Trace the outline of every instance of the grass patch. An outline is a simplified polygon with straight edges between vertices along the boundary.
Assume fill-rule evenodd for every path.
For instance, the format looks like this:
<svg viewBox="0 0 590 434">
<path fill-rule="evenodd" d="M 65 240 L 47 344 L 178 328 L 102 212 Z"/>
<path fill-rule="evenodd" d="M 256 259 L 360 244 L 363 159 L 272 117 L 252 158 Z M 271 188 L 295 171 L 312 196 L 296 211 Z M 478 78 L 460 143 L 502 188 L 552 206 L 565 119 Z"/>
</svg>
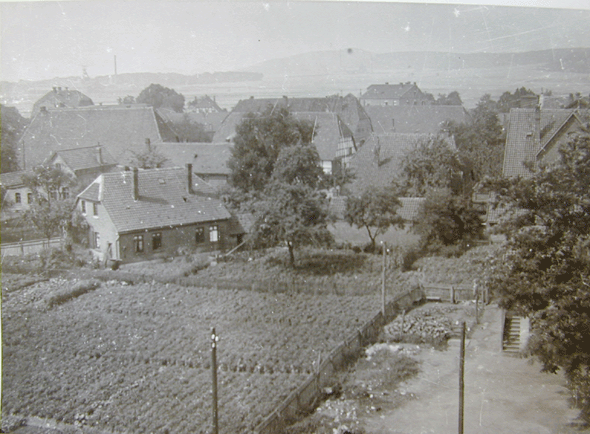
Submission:
<svg viewBox="0 0 590 434">
<path fill-rule="evenodd" d="M 93 279 L 88 280 L 83 280 L 76 283 L 70 288 L 64 288 L 49 295 L 45 300 L 46 304 L 50 308 L 54 306 L 62 304 L 66 302 L 96 289 L 101 285 L 100 281 Z"/>
</svg>

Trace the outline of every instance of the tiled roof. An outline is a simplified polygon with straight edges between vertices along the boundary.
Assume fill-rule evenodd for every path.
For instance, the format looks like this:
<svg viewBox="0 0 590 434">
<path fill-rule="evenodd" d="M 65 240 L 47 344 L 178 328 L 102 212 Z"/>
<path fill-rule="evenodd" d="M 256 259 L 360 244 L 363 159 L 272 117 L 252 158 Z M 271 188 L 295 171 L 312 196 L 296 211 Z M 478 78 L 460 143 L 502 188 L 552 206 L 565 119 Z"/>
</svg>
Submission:
<svg viewBox="0 0 590 434">
<path fill-rule="evenodd" d="M 359 194 L 367 188 L 389 186 L 400 175 L 400 164 L 402 159 L 410 150 L 414 148 L 419 141 L 433 137 L 428 134 L 373 134 L 351 159 L 350 165 L 351 169 L 356 175 L 351 187 L 352 191 Z M 376 151 L 377 147 L 379 150 L 379 163 L 377 162 Z"/>
<path fill-rule="evenodd" d="M 562 110 L 558 109 L 550 110 L 522 109 L 511 109 L 507 134 L 503 168 L 504 177 L 531 176 L 530 171 L 523 165 L 527 161 L 535 162 L 539 151 L 544 148 L 555 134 L 574 113 L 574 110 Z"/>
<path fill-rule="evenodd" d="M 187 173 L 185 168 L 169 168 L 164 169 L 138 170 L 139 201 L 133 200 L 133 173 L 129 171 L 102 174 L 85 190 L 77 197 L 85 198 L 93 196 L 98 183 L 99 197 L 116 229 L 120 233 L 170 226 L 174 227 L 201 222 L 228 220 L 231 216 L 220 200 L 205 196 L 198 193 L 210 189 L 204 181 L 198 177 L 193 175 L 193 188 L 195 193 L 187 194 Z"/>
<path fill-rule="evenodd" d="M 199 112 L 193 112 L 179 113 L 169 109 L 161 109 L 161 108 L 156 111 L 163 119 L 173 124 L 183 122 L 185 117 L 194 123 L 198 123 L 204 125 L 207 132 L 213 131 L 217 131 L 226 117 L 228 116 L 228 112 L 226 111 L 207 113 Z"/>
<path fill-rule="evenodd" d="M 196 97 L 192 100 L 188 102 L 187 106 L 190 108 L 199 109 L 212 109 L 218 112 L 223 111 L 218 105 L 212 98 L 206 95 L 202 97 Z"/>
<path fill-rule="evenodd" d="M 423 133 L 434 134 L 438 133 L 441 129 L 442 124 L 446 121 L 454 121 L 460 123 L 464 123 L 468 121 L 469 116 L 466 110 L 461 106 L 426 105 L 422 106 L 368 106 L 364 108 L 371 119 L 374 132 L 378 134 L 395 133 Z"/>
<path fill-rule="evenodd" d="M 316 146 L 322 160 L 334 160 L 338 146 L 338 142 L 344 138 L 352 138 L 353 134 L 339 116 L 330 112 L 292 112 L 293 117 L 299 120 L 306 120 L 311 122 L 316 126 L 314 139 L 313 142 Z M 231 141 L 235 135 L 236 126 L 243 120 L 247 112 L 234 111 L 228 115 L 221 127 L 215 135 L 213 141 L 218 142 Z"/>
<path fill-rule="evenodd" d="M 91 184 L 77 196 L 81 199 L 88 200 L 92 201 L 97 202 L 101 200 L 100 194 L 101 190 L 101 183 L 96 181 Z"/>
<path fill-rule="evenodd" d="M 93 105 L 93 101 L 87 96 L 77 90 L 70 90 L 66 88 L 63 89 L 61 88 L 55 88 L 42 97 L 33 105 L 32 116 L 35 116 L 40 110 L 42 106 L 49 110 L 61 107 L 74 108 Z"/>
<path fill-rule="evenodd" d="M 5 188 L 15 188 L 20 187 L 24 185 L 23 180 L 23 176 L 32 174 L 32 172 L 26 171 L 16 171 L 14 172 L 8 172 L 0 174 L 0 184 Z"/>
<path fill-rule="evenodd" d="M 76 148 L 57 151 L 49 158 L 59 155 L 62 158 L 69 168 L 75 171 L 106 166 L 116 165 L 117 163 L 113 157 L 104 146 L 95 147 Z"/>
<path fill-rule="evenodd" d="M 166 156 L 169 160 L 164 164 L 169 167 L 182 167 L 189 163 L 193 164 L 193 172 L 197 174 L 218 175 L 229 175 L 231 171 L 227 166 L 227 162 L 231 156 L 232 145 L 225 143 L 163 143 L 157 146 L 158 152 Z"/>
<path fill-rule="evenodd" d="M 408 92 L 413 89 L 419 90 L 417 86 L 413 83 L 407 82 L 408 83 L 390 84 L 377 84 L 369 86 L 367 90 L 361 97 L 361 99 L 391 99 L 400 98 Z"/>
<path fill-rule="evenodd" d="M 128 148 L 134 145 L 143 144 L 148 137 L 152 143 L 157 143 L 163 140 L 175 141 L 175 136 L 151 107 L 119 106 L 106 107 L 94 106 L 88 108 L 74 109 L 61 109 L 42 112 L 35 116 L 19 141 L 20 154 L 25 156 L 27 169 L 40 164 L 53 152 L 68 149 L 101 145 L 107 148 L 117 161 L 122 153 Z"/>
</svg>

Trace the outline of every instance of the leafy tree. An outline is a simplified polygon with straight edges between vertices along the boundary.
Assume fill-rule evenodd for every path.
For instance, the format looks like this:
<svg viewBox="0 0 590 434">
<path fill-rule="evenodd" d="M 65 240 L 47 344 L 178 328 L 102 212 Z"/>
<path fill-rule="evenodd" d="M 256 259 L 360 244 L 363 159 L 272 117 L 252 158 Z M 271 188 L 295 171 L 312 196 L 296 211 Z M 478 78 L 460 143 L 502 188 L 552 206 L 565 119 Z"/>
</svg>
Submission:
<svg viewBox="0 0 590 434">
<path fill-rule="evenodd" d="M 183 95 L 178 93 L 174 90 L 158 84 L 152 84 L 142 91 L 136 99 L 136 103 L 147 104 L 155 108 L 170 108 L 179 113 L 183 112 L 184 108 L 185 99 Z"/>
<path fill-rule="evenodd" d="M 173 130 L 177 137 L 178 141 L 183 142 L 212 142 L 212 134 L 206 132 L 203 124 L 192 121 L 187 113 L 185 114 L 180 122 L 175 122 L 171 121 L 167 122 L 170 128 Z"/>
<path fill-rule="evenodd" d="M 466 123 L 446 122 L 441 130 L 453 137 L 458 150 L 464 162 L 469 162 L 472 169 L 473 178 L 477 181 L 481 180 L 487 176 L 494 177 L 501 175 L 504 151 L 505 135 L 498 118 L 497 103 L 491 99 L 490 95 L 486 94 L 480 100 L 477 105 L 470 113 L 470 119 Z"/>
<path fill-rule="evenodd" d="M 72 175 L 54 166 L 45 166 L 41 165 L 34 168 L 32 172 L 23 176 L 23 182 L 32 192 L 34 196 L 35 202 L 47 201 L 50 205 L 54 200 L 65 200 L 69 194 L 73 194 L 69 190 L 76 187 L 76 180 Z"/>
<path fill-rule="evenodd" d="M 403 157 L 401 162 L 402 190 L 405 195 L 422 196 L 431 188 L 450 188 L 454 186 L 460 192 L 460 183 L 455 182 L 463 175 L 464 167 L 457 153 L 441 135 L 424 140 L 417 141 L 413 149 L 409 150 Z"/>
<path fill-rule="evenodd" d="M 443 94 L 439 94 L 438 97 L 435 102 L 436 105 L 444 105 L 461 106 L 464 104 L 463 103 L 458 92 L 456 91 L 452 91 L 447 95 Z"/>
<path fill-rule="evenodd" d="M 120 96 L 118 99 L 118 103 L 122 105 L 133 104 L 137 103 L 136 102 L 135 97 L 130 95 L 128 95 L 122 98 Z"/>
<path fill-rule="evenodd" d="M 57 233 L 61 230 L 65 230 L 68 226 L 71 219 L 74 206 L 71 199 L 59 201 L 50 201 L 44 198 L 37 198 L 24 215 L 24 220 L 32 224 L 43 233 L 45 237 L 49 240 Z"/>
<path fill-rule="evenodd" d="M 346 209 L 344 218 L 351 226 L 355 225 L 358 229 L 365 228 L 371 241 L 372 251 L 375 251 L 376 243 L 376 238 L 387 231 L 392 226 L 396 226 L 403 227 L 403 218 L 397 214 L 397 210 L 400 208 L 401 204 L 394 190 L 390 187 L 384 187 L 380 188 L 372 188 L 366 189 L 359 197 L 350 196 L 347 201 Z"/>
<path fill-rule="evenodd" d="M 553 165 L 542 167 L 529 180 L 520 178 L 490 182 L 488 186 L 493 187 L 498 195 L 498 203 L 513 210 L 511 217 L 503 228 L 508 237 L 503 265 L 490 285 L 501 296 L 501 306 L 531 318 L 532 332 L 528 348 L 542 363 L 544 372 L 555 372 L 563 368 L 569 386 L 582 406 L 583 414 L 587 420 L 590 414 L 590 334 L 588 330 L 590 319 L 590 190 L 590 134 L 576 136 L 561 148 L 559 161 Z"/>
<path fill-rule="evenodd" d="M 523 87 L 522 87 L 515 90 L 514 95 L 508 91 L 503 93 L 500 97 L 497 103 L 497 111 L 501 113 L 509 113 L 512 108 L 518 108 L 522 107 L 522 99 L 528 97 L 537 97 L 537 95 L 532 91 Z"/>
<path fill-rule="evenodd" d="M 414 230 L 420 235 L 420 243 L 423 250 L 438 251 L 445 247 L 454 246 L 465 246 L 483 237 L 483 227 L 479 212 L 472 207 L 470 198 L 453 195 L 449 189 L 432 189 L 428 193 L 419 213 L 417 225 Z"/>
<path fill-rule="evenodd" d="M 303 183 L 291 184 L 279 181 L 275 178 L 266 186 L 262 199 L 252 203 L 252 208 L 255 212 L 257 219 L 254 229 L 253 238 L 258 245 L 272 246 L 283 243 L 287 246 L 291 265 L 295 267 L 295 258 L 294 253 L 295 249 L 301 246 L 310 244 L 315 245 L 322 245 L 330 242 L 332 237 L 327 228 L 327 205 L 324 196 L 309 186 Z"/>
<path fill-rule="evenodd" d="M 297 145 L 310 146 L 314 130 L 311 122 L 297 120 L 285 109 L 275 109 L 271 107 L 261 114 L 248 114 L 236 128 L 233 151 L 227 166 L 232 170 L 229 179 L 230 185 L 243 191 L 262 191 L 271 177 L 280 153 L 283 148 Z"/>
<path fill-rule="evenodd" d="M 148 169 L 161 168 L 168 160 L 168 158 L 158 151 L 157 147 L 150 144 L 151 143 L 146 143 L 146 147 L 143 151 L 139 152 L 132 151 L 131 165 L 140 168 L 144 169 Z"/>
<path fill-rule="evenodd" d="M 29 121 L 21 116 L 17 109 L 13 107 L 8 107 L 0 104 L 0 127 L 1 131 L 0 144 L 0 169 L 2 173 L 10 172 L 19 170 L 17 150 L 17 144 Z"/>
<path fill-rule="evenodd" d="M 294 145 L 282 149 L 277 158 L 271 179 L 288 184 L 303 184 L 315 189 L 319 184 L 323 176 L 323 171 L 320 165 L 320 158 L 316 148 L 308 145 Z"/>
</svg>

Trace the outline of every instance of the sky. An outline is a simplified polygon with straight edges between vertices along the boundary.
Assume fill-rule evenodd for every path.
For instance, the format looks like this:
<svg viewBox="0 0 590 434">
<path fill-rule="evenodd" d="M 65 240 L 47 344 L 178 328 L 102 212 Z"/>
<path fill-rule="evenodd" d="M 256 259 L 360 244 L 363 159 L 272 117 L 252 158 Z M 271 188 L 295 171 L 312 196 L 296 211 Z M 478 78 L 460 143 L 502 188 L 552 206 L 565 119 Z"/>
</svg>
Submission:
<svg viewBox="0 0 590 434">
<path fill-rule="evenodd" d="M 573 47 L 590 47 L 590 3 L 586 0 L 538 0 L 534 2 L 523 0 L 502 0 L 498 3 L 518 6 L 484 6 L 473 0 L 463 5 L 360 1 L 291 1 L 86 0 L 82 1 L 0 1 L 0 80 L 12 81 L 50 79 L 56 77 L 80 76 L 84 67 L 90 76 L 113 74 L 115 55 L 118 73 L 143 72 L 176 72 L 186 74 L 242 69 L 265 60 L 313 51 L 336 50 L 352 48 L 378 53 L 402 51 L 487 52 L 512 52 Z"/>
</svg>

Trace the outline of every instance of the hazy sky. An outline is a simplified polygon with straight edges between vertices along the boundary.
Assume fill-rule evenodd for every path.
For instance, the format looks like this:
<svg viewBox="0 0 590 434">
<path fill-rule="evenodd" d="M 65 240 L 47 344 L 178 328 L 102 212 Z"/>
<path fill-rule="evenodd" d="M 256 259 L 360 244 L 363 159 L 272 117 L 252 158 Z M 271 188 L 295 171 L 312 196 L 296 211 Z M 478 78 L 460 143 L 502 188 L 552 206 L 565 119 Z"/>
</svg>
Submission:
<svg viewBox="0 0 590 434">
<path fill-rule="evenodd" d="M 379 53 L 396 51 L 427 50 L 465 52 L 499 52 L 571 47 L 590 47 L 590 12 L 587 0 L 571 0 L 559 4 L 571 9 L 555 9 L 544 7 L 515 7 L 410 3 L 280 1 L 225 1 L 129 0 L 125 1 L 88 0 L 56 2 L 0 2 L 0 79 L 14 81 L 21 79 L 48 79 L 60 76 L 80 76 L 84 65 L 91 76 L 112 74 L 115 54 L 119 72 L 177 72 L 189 74 L 237 69 L 269 59 L 312 51 L 354 48 Z M 551 0 L 537 0 L 538 5 L 553 6 L 558 2 Z M 505 0 L 517 4 L 531 4 L 531 1 Z"/>
</svg>

